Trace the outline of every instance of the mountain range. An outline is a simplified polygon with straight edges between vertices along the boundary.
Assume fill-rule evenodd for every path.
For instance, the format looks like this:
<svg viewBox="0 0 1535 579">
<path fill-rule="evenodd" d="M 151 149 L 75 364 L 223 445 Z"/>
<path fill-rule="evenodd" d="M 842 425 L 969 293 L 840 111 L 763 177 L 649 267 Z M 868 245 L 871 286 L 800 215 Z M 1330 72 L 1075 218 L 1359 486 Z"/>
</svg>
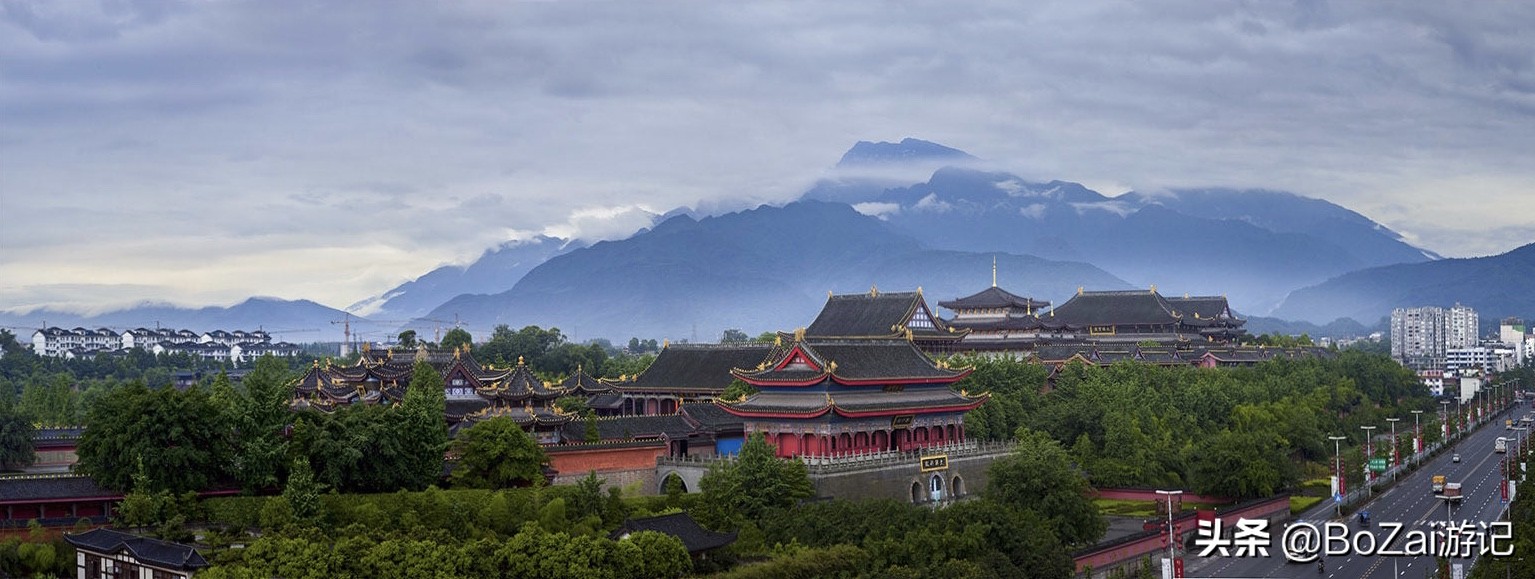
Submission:
<svg viewBox="0 0 1535 579">
<path fill-rule="evenodd" d="M 992 260 L 997 262 L 998 285 L 1014 293 L 1061 304 L 1077 291 L 1156 287 L 1164 294 L 1225 294 L 1236 311 L 1280 328 L 1287 321 L 1338 328 L 1373 328 L 1394 307 L 1462 303 L 1477 308 L 1485 320 L 1508 315 L 1535 316 L 1535 251 L 1529 245 L 1503 255 L 1472 259 L 1443 259 L 1352 210 L 1321 200 L 1269 189 L 1181 189 L 1107 196 L 1075 182 L 1027 180 L 951 147 L 909 138 L 897 143 L 858 142 L 797 202 L 705 217 L 680 207 L 628 238 L 585 245 L 581 241 L 542 237 L 502 244 L 468 265 L 443 266 L 347 308 L 366 339 L 386 340 L 404 326 L 430 334 L 458 321 L 479 337 L 498 324 L 556 326 L 575 339 L 644 337 L 715 341 L 725 327 L 755 332 L 786 329 L 809 323 L 828 292 L 907 291 L 922 288 L 930 304 L 980 291 L 991 283 Z M 192 310 L 148 306 L 87 318 L 55 312 L 0 313 L 4 324 L 139 326 L 160 322 L 197 329 L 310 328 L 334 341 L 346 313 L 309 302 L 253 299 L 233 307 Z"/>
</svg>

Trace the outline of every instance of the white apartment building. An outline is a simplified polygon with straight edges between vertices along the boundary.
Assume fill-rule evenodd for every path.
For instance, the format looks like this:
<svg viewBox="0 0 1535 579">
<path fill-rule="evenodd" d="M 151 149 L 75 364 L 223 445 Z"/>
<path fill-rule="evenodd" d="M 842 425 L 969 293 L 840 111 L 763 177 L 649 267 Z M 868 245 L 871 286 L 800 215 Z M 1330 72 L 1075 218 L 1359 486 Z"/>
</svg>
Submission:
<svg viewBox="0 0 1535 579">
<path fill-rule="evenodd" d="M 1445 345 L 1444 309 L 1439 307 L 1430 306 L 1414 308 L 1395 308 L 1391 316 L 1391 354 L 1392 358 L 1409 367 L 1417 369 L 1442 368 Z"/>
<path fill-rule="evenodd" d="M 240 363 L 268 353 L 279 356 L 296 356 L 302 351 L 298 346 L 285 342 L 272 343 L 270 335 L 263 331 L 231 331 L 217 330 L 200 334 L 190 330 L 136 328 L 119 332 L 106 328 L 91 330 L 83 328 L 67 329 L 55 327 L 47 327 L 33 332 L 31 349 L 39 355 L 74 359 L 93 356 L 97 353 L 139 348 L 155 354 L 188 353 L 207 359 Z"/>
<path fill-rule="evenodd" d="M 1450 348 L 1446 350 L 1445 371 L 1459 373 L 1469 370 L 1477 370 L 1484 374 L 1494 374 L 1515 368 L 1518 349 L 1499 342 L 1489 341 L 1477 346 L 1471 347 Z"/>
<path fill-rule="evenodd" d="M 1477 346 L 1480 341 L 1478 330 L 1479 318 L 1475 310 L 1457 303 L 1445 312 L 1445 348 L 1467 348 Z"/>
</svg>

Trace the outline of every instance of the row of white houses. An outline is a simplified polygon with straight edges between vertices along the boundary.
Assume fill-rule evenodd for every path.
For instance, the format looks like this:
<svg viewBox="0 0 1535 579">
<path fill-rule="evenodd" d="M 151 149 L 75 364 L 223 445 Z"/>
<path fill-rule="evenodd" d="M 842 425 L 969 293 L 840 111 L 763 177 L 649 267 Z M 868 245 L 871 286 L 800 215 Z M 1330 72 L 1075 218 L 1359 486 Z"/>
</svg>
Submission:
<svg viewBox="0 0 1535 579">
<path fill-rule="evenodd" d="M 119 332 L 108 328 L 93 329 L 48 327 L 35 331 L 32 337 L 32 350 L 39 355 L 73 359 L 120 352 L 138 348 L 157 355 L 171 353 L 185 353 L 223 362 L 241 363 L 268 354 L 279 356 L 297 356 L 302 349 L 292 343 L 271 341 L 271 336 L 265 331 L 221 330 L 199 333 L 188 330 L 136 328 Z"/>
</svg>

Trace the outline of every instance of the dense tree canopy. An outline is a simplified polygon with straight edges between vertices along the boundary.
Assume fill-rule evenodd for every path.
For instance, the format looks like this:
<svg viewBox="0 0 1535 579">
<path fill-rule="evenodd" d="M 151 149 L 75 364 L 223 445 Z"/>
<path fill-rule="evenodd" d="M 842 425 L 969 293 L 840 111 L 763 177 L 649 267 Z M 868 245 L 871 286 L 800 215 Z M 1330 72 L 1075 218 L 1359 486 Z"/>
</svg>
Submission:
<svg viewBox="0 0 1535 579">
<path fill-rule="evenodd" d="M 511 418 L 499 417 L 483 421 L 459 432 L 452 445 L 452 453 L 458 457 L 452 471 L 453 486 L 463 488 L 498 488 L 530 485 L 543 479 L 543 466 L 549 461 L 542 447 Z"/>
<path fill-rule="evenodd" d="M 30 420 L 15 409 L 14 405 L 4 400 L 0 400 L 0 471 L 19 468 L 30 465 L 35 460 L 35 451 L 32 439 L 34 429 Z"/>
<path fill-rule="evenodd" d="M 1163 367 L 1126 361 L 1108 366 L 1067 365 L 1054 375 L 1054 389 L 1045 394 L 1046 368 L 1012 359 L 970 359 L 957 362 L 975 365 L 975 371 L 955 388 L 991 392 L 990 402 L 966 416 L 966 433 L 973 438 L 1007 438 L 1021 426 L 1042 431 L 1063 445 L 1095 486 L 1178 486 L 1237 498 L 1262 497 L 1297 483 L 1304 463 L 1328 461 L 1333 450 L 1326 440 L 1328 433 L 1358 433 L 1360 425 L 1385 425 L 1385 417 L 1408 417 L 1412 409 L 1431 411 L 1437 407 L 1415 375 L 1385 356 L 1345 350 L 1332 358 L 1276 359 L 1248 368 Z"/>
<path fill-rule="evenodd" d="M 806 466 L 798 460 L 784 460 L 776 457 L 772 446 L 768 444 L 760 432 L 754 432 L 747 437 L 736 460 L 715 463 L 699 482 L 703 496 L 700 507 L 700 518 L 707 524 L 722 528 L 739 521 L 760 521 L 771 509 L 788 507 L 815 494 Z"/>
<path fill-rule="evenodd" d="M 103 488 L 121 491 L 129 490 L 140 460 L 150 476 L 150 491 L 167 490 L 176 493 L 206 489 L 226 474 L 224 467 L 229 463 L 228 429 L 223 418 L 224 414 L 204 389 L 196 386 L 183 391 L 167 387 L 152 389 L 135 382 L 109 391 L 91 406 L 88 417 L 89 426 L 81 436 L 77 451 L 79 458 L 76 469 L 88 474 Z"/>
<path fill-rule="evenodd" d="M 1106 523 L 1089 497 L 1090 487 L 1086 478 L 1075 466 L 1069 454 L 1054 440 L 1044 433 L 1022 428 L 1016 434 L 1018 448 L 1013 454 L 995 461 L 988 470 L 988 483 L 984 493 L 986 498 L 996 503 L 1036 513 L 1062 542 L 1070 546 L 1086 546 L 1098 540 L 1106 530 Z"/>
</svg>

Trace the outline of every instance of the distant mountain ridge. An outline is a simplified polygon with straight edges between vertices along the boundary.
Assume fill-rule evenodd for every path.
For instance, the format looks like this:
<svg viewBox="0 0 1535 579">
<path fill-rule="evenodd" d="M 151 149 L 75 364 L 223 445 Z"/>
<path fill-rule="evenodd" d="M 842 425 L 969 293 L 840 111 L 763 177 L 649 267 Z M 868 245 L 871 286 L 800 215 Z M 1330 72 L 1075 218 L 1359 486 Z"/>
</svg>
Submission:
<svg viewBox="0 0 1535 579">
<path fill-rule="evenodd" d="M 881 191 L 877 195 L 848 200 L 865 213 L 876 216 L 934 248 L 967 251 L 1000 251 L 1091 263 L 1139 287 L 1155 285 L 1174 293 L 1227 294 L 1236 308 L 1259 316 L 1270 311 L 1289 291 L 1364 267 L 1429 260 L 1438 257 L 1406 244 L 1400 236 L 1354 212 L 1324 201 L 1281 192 L 1219 189 L 1177 190 L 1155 195 L 1132 193 L 1110 198 L 1076 183 L 1062 181 L 1032 182 L 1009 173 L 943 167 L 925 182 Z"/>
<path fill-rule="evenodd" d="M 985 162 L 961 150 L 909 137 L 897 143 L 859 141 L 797 202 L 711 217 L 678 207 L 629 238 L 590 245 L 546 236 L 508 243 L 488 250 L 474 263 L 441 267 L 347 308 L 351 315 L 310 302 L 255 299 L 231 308 L 182 309 L 151 305 L 89 318 L 33 311 L 23 319 L 0 314 L 0 321 L 22 327 L 46 318 L 51 325 L 175 325 L 194 329 L 304 328 L 328 341 L 338 340 L 343 319 L 365 340 L 391 340 L 405 319 L 428 336 L 448 320 L 462 320 L 478 338 L 497 324 L 557 326 L 573 337 L 649 337 L 714 341 L 722 329 L 779 330 L 806 324 L 824 302 L 824 292 L 909 291 L 921 286 L 931 303 L 974 293 L 989 284 L 992 257 L 999 262 L 999 285 L 1015 293 L 1061 303 L 1081 287 L 1100 290 L 1157 287 L 1163 294 L 1225 294 L 1240 314 L 1277 329 L 1314 323 L 1341 330 L 1356 326 L 1332 321 L 1343 316 L 1370 327 L 1385 304 L 1461 295 L 1450 300 L 1526 316 L 1535 312 L 1518 298 L 1535 294 L 1529 276 L 1493 276 L 1511 296 L 1482 298 L 1451 281 L 1435 291 L 1413 285 L 1423 274 L 1351 277 L 1378 269 L 1438 265 L 1439 256 L 1406 243 L 1403 237 L 1353 211 L 1328 202 L 1279 191 L 1208 188 L 1126 193 L 1111 197 L 1069 180 L 1031 181 L 1008 172 L 981 169 Z"/>
<path fill-rule="evenodd" d="M 529 271 L 550 258 L 583 246 L 582 242 L 541 235 L 528 240 L 505 243 L 498 247 L 485 251 L 476 261 L 464 266 L 443 266 L 380 294 L 349 306 L 346 311 L 362 316 L 383 320 L 407 320 L 424 316 L 437 306 L 457 295 L 468 293 L 495 293 L 511 287 Z"/>
<path fill-rule="evenodd" d="M 932 250 L 843 204 L 804 200 L 781 207 L 770 206 L 702 219 L 679 215 L 624 241 L 602 242 L 552 259 L 531 271 L 510 290 L 495 295 L 461 295 L 433 311 L 428 317 L 456 316 L 473 320 L 482 332 L 495 324 L 555 326 L 578 337 L 605 337 L 618 340 L 638 335 L 714 342 L 725 328 L 741 328 L 751 332 L 788 329 L 809 323 L 824 301 L 825 292 L 912 291 L 919 287 L 939 300 L 966 295 L 987 287 L 993 255 L 1010 290 L 1054 300 L 1064 298 L 1082 286 L 1107 289 L 1127 289 L 1129 284 L 1087 264 L 1048 261 L 1030 256 Z"/>
<path fill-rule="evenodd" d="M 1445 259 L 1424 263 L 1402 264 L 1370 268 L 1348 273 L 1315 285 L 1293 291 L 1274 313 L 1276 317 L 1320 323 L 1340 318 L 1348 318 L 1368 324 L 1388 315 L 1397 307 L 1439 306 L 1446 307 L 1459 303 L 1474 308 L 1483 322 L 1514 316 L 1527 318 L 1535 314 L 1535 242 L 1502 254 L 1489 257 Z"/>
</svg>

